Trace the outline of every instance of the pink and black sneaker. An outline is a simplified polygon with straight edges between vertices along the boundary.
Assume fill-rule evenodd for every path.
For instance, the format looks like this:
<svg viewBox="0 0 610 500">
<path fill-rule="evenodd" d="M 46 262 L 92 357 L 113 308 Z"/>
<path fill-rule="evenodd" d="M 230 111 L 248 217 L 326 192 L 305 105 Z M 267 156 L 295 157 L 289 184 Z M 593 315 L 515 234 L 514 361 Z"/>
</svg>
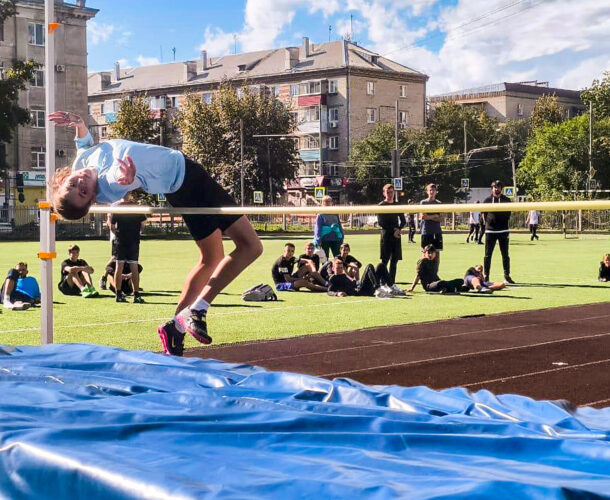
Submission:
<svg viewBox="0 0 610 500">
<path fill-rule="evenodd" d="M 175 319 L 180 322 L 181 326 L 198 341 L 203 344 L 212 344 L 212 338 L 207 334 L 206 311 L 200 310 L 201 311 L 190 310 L 190 314 L 185 317 L 179 314 Z"/>
<path fill-rule="evenodd" d="M 183 355 L 184 347 L 184 341 L 185 333 L 181 333 L 176 327 L 173 320 L 171 320 L 158 327 L 158 332 L 163 348 L 164 354 L 170 355 L 181 356 Z"/>
</svg>

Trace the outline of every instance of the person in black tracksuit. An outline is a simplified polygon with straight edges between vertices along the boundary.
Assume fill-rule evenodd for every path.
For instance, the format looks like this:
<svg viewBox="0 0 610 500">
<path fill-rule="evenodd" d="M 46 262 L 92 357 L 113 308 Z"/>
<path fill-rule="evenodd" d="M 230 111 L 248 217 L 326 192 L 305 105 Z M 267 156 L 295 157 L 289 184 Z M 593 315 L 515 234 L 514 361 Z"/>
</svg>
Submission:
<svg viewBox="0 0 610 500">
<path fill-rule="evenodd" d="M 494 249 L 497 241 L 502 255 L 504 274 L 504 278 L 507 283 L 514 284 L 510 274 L 509 239 L 509 223 L 511 212 L 484 212 L 485 228 L 485 245 L 484 268 L 484 281 L 489 281 L 491 262 Z M 510 199 L 502 194 L 502 185 L 501 181 L 497 180 L 491 183 L 492 194 L 483 201 L 483 203 L 511 203 Z"/>
<path fill-rule="evenodd" d="M 390 262 L 389 273 L 391 281 L 390 286 L 395 284 L 397 268 L 397 262 L 402 259 L 401 230 L 406 224 L 406 220 L 403 213 L 384 213 L 378 215 L 378 223 L 381 228 L 380 253 L 381 263 L 385 266 Z M 384 200 L 378 205 L 389 205 L 394 204 L 394 187 L 390 184 L 386 184 L 383 188 L 383 192 Z"/>
</svg>

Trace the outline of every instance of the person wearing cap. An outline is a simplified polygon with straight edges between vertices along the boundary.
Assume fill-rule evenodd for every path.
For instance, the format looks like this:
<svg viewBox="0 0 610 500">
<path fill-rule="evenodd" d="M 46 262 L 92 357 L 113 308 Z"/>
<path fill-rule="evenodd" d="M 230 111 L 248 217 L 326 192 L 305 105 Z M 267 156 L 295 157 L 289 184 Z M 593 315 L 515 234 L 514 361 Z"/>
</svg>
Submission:
<svg viewBox="0 0 610 500">
<path fill-rule="evenodd" d="M 504 271 L 504 280 L 510 284 L 515 284 L 510 275 L 509 236 L 509 223 L 511 212 L 493 212 L 483 212 L 483 216 L 485 221 L 485 244 L 484 267 L 484 281 L 489 281 L 492 256 L 497 241 L 498 242 L 502 256 L 503 267 Z M 496 179 L 491 185 L 491 195 L 482 202 L 486 204 L 509 203 L 512 202 L 508 197 L 502 194 L 503 183 Z"/>
</svg>

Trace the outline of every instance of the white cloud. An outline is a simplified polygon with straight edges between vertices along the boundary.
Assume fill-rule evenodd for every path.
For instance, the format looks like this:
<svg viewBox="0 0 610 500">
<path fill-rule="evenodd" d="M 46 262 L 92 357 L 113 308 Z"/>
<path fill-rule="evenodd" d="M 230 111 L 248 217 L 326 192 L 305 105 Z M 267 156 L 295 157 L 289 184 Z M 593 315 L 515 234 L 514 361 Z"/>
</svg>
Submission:
<svg viewBox="0 0 610 500">
<path fill-rule="evenodd" d="M 122 58 L 117 61 L 119 64 L 121 68 L 130 68 L 133 66 L 129 63 L 128 59 Z"/>
<path fill-rule="evenodd" d="M 92 45 L 97 45 L 104 42 L 108 41 L 115 31 L 116 29 L 114 25 L 108 24 L 99 23 L 93 20 L 89 20 L 87 24 L 87 33 L 89 40 Z"/>
<path fill-rule="evenodd" d="M 606 54 L 600 56 L 584 60 L 578 65 L 561 76 L 558 80 L 558 87 L 563 88 L 581 89 L 588 87 L 592 84 L 593 79 L 601 79 L 604 71 L 610 71 L 610 55 Z"/>
<path fill-rule="evenodd" d="M 228 33 L 219 28 L 212 29 L 208 26 L 205 31 L 204 37 L 204 41 L 199 48 L 201 50 L 206 50 L 210 56 L 221 56 L 231 52 L 234 46 L 235 38 L 234 40 L 235 33 Z"/>
<path fill-rule="evenodd" d="M 141 55 L 139 55 L 136 59 L 139 65 L 142 66 L 156 65 L 160 64 L 159 58 L 155 57 L 145 57 Z"/>
</svg>

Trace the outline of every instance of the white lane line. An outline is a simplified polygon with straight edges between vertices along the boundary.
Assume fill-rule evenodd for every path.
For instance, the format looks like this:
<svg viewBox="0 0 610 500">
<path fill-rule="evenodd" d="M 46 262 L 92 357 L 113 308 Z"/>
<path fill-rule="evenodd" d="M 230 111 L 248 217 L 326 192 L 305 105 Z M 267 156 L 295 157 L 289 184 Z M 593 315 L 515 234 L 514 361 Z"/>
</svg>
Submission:
<svg viewBox="0 0 610 500">
<path fill-rule="evenodd" d="M 496 382 L 510 380 L 532 376 L 545 374 L 568 370 L 578 368 L 600 364 L 606 363 L 610 363 L 610 359 L 602 360 L 573 365 L 538 371 L 532 372 L 516 375 L 503 377 L 465 384 L 460 385 L 464 387 L 467 387 Z"/>
<path fill-rule="evenodd" d="M 527 348 L 536 347 L 578 340 L 584 340 L 602 337 L 610 335 L 610 331 L 605 333 L 557 340 L 519 346 L 478 351 L 438 357 L 385 365 L 375 366 L 353 370 L 346 370 L 339 372 L 323 374 L 317 375 L 321 377 L 332 377 L 343 374 L 350 374 L 374 370 L 421 364 L 437 361 L 449 360 L 479 355 L 518 350 Z"/>
<path fill-rule="evenodd" d="M 242 311 L 238 311 L 223 313 L 214 313 L 213 317 L 222 316 L 228 316 L 248 314 L 255 312 L 282 311 L 290 309 L 299 309 L 315 307 L 315 308 L 324 307 L 331 307 L 339 305 L 347 305 L 371 302 L 381 300 L 373 297 L 365 300 L 347 301 L 334 301 L 330 303 L 312 304 L 289 306 L 282 306 L 265 308 L 261 308 L 256 311 L 252 311 L 249 309 Z M 110 322 L 81 324 L 55 325 L 54 329 L 81 328 L 102 326 L 113 325 L 130 324 L 152 322 L 162 322 L 168 320 L 167 316 L 160 318 L 151 318 L 134 320 Z M 34 331 L 40 331 L 39 327 L 28 328 L 8 330 L 0 330 L 0 334 L 7 333 L 12 333 Z"/>
<path fill-rule="evenodd" d="M 600 404 L 605 403 L 610 403 L 610 398 L 606 399 L 605 399 L 587 403 L 585 404 L 580 405 L 581 407 L 586 406 L 591 406 Z"/>
</svg>

